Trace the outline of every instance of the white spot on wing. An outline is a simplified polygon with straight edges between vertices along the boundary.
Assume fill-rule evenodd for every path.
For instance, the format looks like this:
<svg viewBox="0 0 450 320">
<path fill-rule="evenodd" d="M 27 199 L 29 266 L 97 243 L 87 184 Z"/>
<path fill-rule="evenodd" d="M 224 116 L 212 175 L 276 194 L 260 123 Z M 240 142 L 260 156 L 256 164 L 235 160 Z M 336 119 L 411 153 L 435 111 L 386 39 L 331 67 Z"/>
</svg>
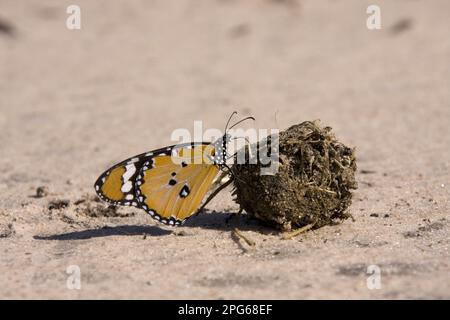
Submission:
<svg viewBox="0 0 450 320">
<path fill-rule="evenodd" d="M 130 164 L 125 167 L 126 169 L 125 173 L 123 175 L 123 181 L 126 182 L 131 178 L 136 171 L 136 168 L 134 164 Z"/>
<path fill-rule="evenodd" d="M 128 161 L 127 164 L 131 164 L 135 163 L 139 161 L 139 158 L 135 157 L 137 158 L 133 158 Z"/>
<path fill-rule="evenodd" d="M 121 190 L 121 191 L 125 193 L 130 191 L 132 188 L 132 182 L 130 181 L 128 181 L 122 185 Z"/>
</svg>

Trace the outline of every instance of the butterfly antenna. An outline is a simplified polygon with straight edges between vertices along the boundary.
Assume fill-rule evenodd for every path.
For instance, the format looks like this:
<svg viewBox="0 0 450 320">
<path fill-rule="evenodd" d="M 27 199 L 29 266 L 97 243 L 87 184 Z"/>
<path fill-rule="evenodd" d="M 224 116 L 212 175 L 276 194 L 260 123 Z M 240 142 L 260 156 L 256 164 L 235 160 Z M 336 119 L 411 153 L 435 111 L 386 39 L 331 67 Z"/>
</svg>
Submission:
<svg viewBox="0 0 450 320">
<path fill-rule="evenodd" d="M 227 132 L 228 126 L 233 116 L 237 114 L 237 111 L 233 111 L 228 120 L 225 127 L 225 133 Z"/>
<path fill-rule="evenodd" d="M 229 129 L 231 129 L 237 125 L 243 122 L 243 121 L 250 120 L 256 121 L 256 119 L 254 117 L 250 116 L 248 117 L 247 117 L 243 119 L 240 120 L 231 126 Z"/>
<path fill-rule="evenodd" d="M 279 110 L 276 110 L 275 114 L 274 117 L 275 115 L 275 120 L 276 128 L 280 129 L 279 128 L 278 119 Z"/>
</svg>

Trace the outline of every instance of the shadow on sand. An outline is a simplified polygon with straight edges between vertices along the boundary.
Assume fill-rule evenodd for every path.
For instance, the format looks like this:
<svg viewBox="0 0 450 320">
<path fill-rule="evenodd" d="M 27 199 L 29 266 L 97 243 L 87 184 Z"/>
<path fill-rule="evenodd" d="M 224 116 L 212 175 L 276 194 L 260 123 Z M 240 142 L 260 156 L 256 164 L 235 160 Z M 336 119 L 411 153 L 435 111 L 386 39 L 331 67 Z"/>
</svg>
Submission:
<svg viewBox="0 0 450 320">
<path fill-rule="evenodd" d="M 237 215 L 236 213 L 222 212 L 208 212 L 206 213 L 200 213 L 199 215 L 195 215 L 185 222 L 184 227 L 191 228 L 199 228 L 216 230 L 221 231 L 229 231 L 237 228 L 243 231 L 258 231 L 264 233 L 271 233 L 276 231 L 261 224 L 258 220 L 249 218 L 246 214 Z"/>
<path fill-rule="evenodd" d="M 140 236 L 144 235 L 155 236 L 162 236 L 171 234 L 173 232 L 166 230 L 162 229 L 155 226 L 143 226 L 123 225 L 121 226 L 109 227 L 105 227 L 98 229 L 88 229 L 84 230 L 45 236 L 40 236 L 38 235 L 34 236 L 34 239 L 39 240 L 81 240 L 101 237 L 116 236 L 134 236 L 138 235 Z"/>
<path fill-rule="evenodd" d="M 33 239 L 40 240 L 81 240 L 101 237 L 116 236 L 164 236 L 172 234 L 174 230 L 178 231 L 184 228 L 199 228 L 222 231 L 230 231 L 237 228 L 243 231 L 256 231 L 267 234 L 271 234 L 275 231 L 262 225 L 257 221 L 253 219 L 249 219 L 246 215 L 238 215 L 222 212 L 213 212 L 209 213 L 202 213 L 192 217 L 181 227 L 171 227 L 159 225 L 124 225 L 112 227 L 105 227 L 97 229 L 88 229 L 84 230 L 45 236 L 36 235 Z"/>
</svg>

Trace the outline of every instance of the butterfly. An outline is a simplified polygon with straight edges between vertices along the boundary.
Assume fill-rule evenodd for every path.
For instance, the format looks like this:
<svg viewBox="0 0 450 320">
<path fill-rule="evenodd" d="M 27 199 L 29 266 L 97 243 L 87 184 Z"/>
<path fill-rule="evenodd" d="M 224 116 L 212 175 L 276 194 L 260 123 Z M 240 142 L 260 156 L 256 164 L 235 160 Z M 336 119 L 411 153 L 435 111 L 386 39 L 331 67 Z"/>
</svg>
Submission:
<svg viewBox="0 0 450 320">
<path fill-rule="evenodd" d="M 151 217 L 164 224 L 172 226 L 177 226 L 183 223 L 196 212 L 210 188 L 215 178 L 220 171 L 233 174 L 226 162 L 230 157 L 227 152 L 228 145 L 233 138 L 227 130 L 248 119 L 256 120 L 252 117 L 245 117 L 228 128 L 231 119 L 237 113 L 233 112 L 227 122 L 224 135 L 212 143 L 208 142 L 195 142 L 173 145 L 137 155 L 127 159 L 113 166 L 100 175 L 94 185 L 95 190 L 100 199 L 113 205 L 131 206 L 145 210 Z"/>
</svg>

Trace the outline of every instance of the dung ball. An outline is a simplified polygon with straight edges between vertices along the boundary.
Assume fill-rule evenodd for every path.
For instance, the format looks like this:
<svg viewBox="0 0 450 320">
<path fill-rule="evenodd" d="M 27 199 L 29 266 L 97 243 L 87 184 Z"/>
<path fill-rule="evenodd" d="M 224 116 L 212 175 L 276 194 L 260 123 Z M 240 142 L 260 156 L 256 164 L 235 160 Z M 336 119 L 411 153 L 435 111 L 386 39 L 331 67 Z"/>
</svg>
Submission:
<svg viewBox="0 0 450 320">
<path fill-rule="evenodd" d="M 271 136 L 261 141 L 255 146 L 245 148 L 245 155 L 248 159 L 257 156 L 251 153 L 252 147 L 256 148 L 258 154 L 263 151 L 261 146 L 269 145 L 273 149 L 274 141 L 278 141 L 277 171 L 273 175 L 262 174 L 261 170 L 264 166 L 258 161 L 254 164 L 235 164 L 232 168 L 234 175 L 234 190 L 235 200 L 248 215 L 280 230 L 287 231 L 311 224 L 316 228 L 346 219 L 351 215 L 347 212 L 352 200 L 352 190 L 357 188 L 355 177 L 356 167 L 355 151 L 337 140 L 330 127 L 321 127 L 318 121 L 307 121 L 293 126 L 279 133 L 278 137 Z"/>
</svg>

